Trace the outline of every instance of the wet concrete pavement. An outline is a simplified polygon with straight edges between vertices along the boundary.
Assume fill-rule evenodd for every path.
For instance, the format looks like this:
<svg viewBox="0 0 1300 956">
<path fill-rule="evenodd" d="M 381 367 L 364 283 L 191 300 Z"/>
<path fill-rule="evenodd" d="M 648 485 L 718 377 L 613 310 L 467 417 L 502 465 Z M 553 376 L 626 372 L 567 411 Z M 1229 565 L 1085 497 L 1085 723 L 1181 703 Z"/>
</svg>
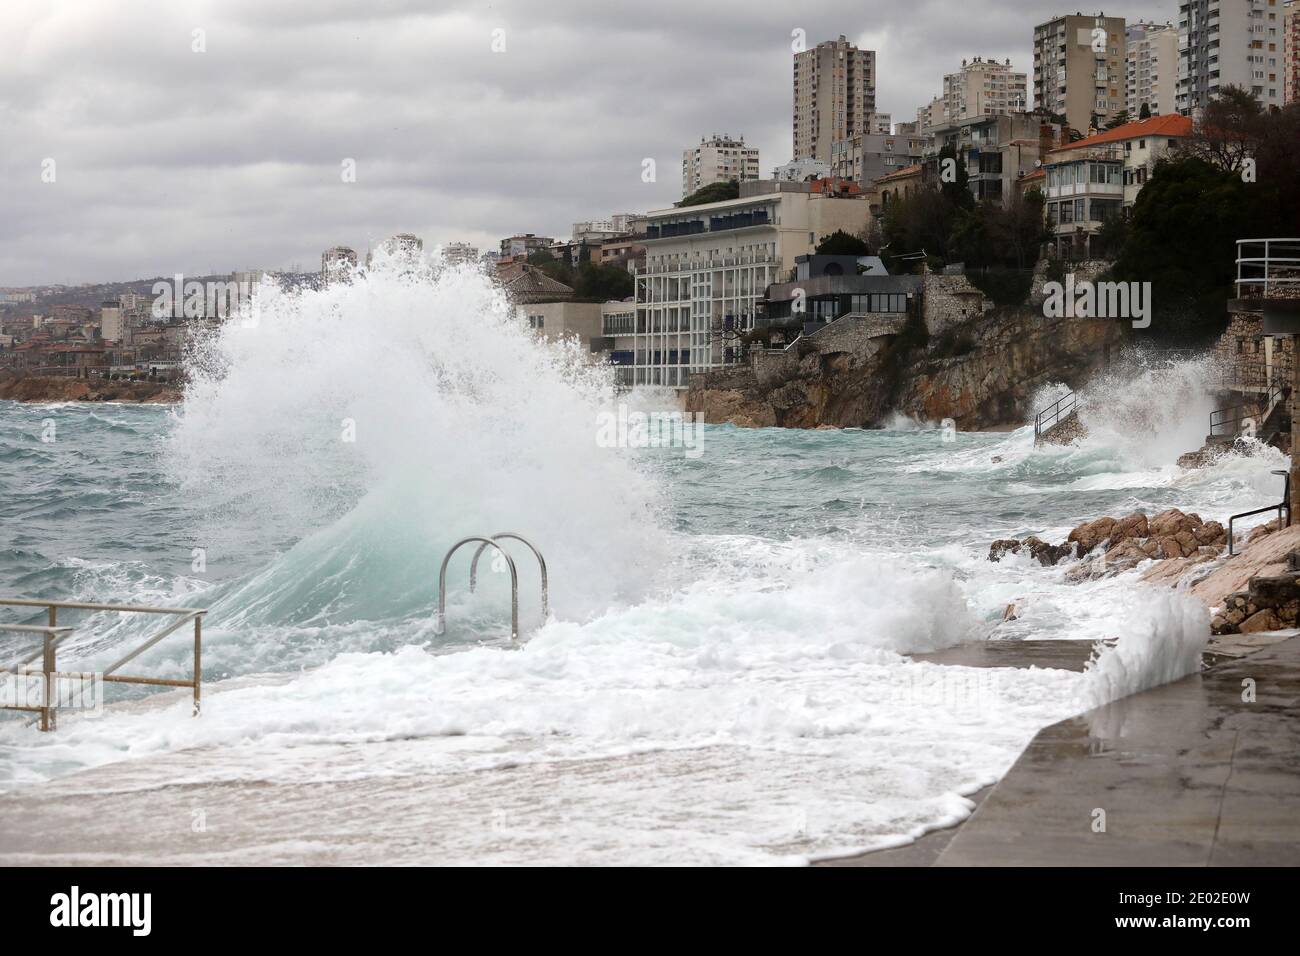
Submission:
<svg viewBox="0 0 1300 956">
<path fill-rule="evenodd" d="M 1300 865 L 1300 639 L 1275 637 L 1272 645 L 1234 659 L 1221 654 L 1221 662 L 1200 674 L 1110 703 L 1044 729 L 939 854 L 934 865 L 1118 865 Z"/>
</svg>

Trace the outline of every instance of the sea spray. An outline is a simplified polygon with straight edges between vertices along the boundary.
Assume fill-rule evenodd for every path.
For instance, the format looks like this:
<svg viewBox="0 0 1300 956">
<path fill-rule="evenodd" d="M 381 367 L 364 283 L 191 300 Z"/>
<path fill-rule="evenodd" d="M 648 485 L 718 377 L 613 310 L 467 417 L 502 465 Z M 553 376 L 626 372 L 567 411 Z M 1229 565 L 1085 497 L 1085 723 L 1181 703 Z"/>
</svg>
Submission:
<svg viewBox="0 0 1300 956">
<path fill-rule="evenodd" d="M 1086 432 L 1078 447 L 1092 453 L 1105 452 L 1126 468 L 1147 468 L 1173 464 L 1181 454 L 1201 448 L 1209 428 L 1209 416 L 1215 407 L 1214 390 L 1219 369 L 1213 357 L 1160 361 L 1147 358 L 1135 351 L 1117 366 L 1092 379 L 1076 393 L 1077 414 Z M 1032 401 L 1032 412 L 1036 414 L 1068 395 L 1071 389 L 1057 381 L 1038 388 Z"/>
<path fill-rule="evenodd" d="M 187 366 L 192 380 L 167 446 L 166 465 L 184 490 L 211 505 L 205 532 L 220 555 L 223 528 L 273 518 L 282 534 L 300 539 L 277 562 L 223 596 L 216 610 L 235 623 L 340 622 L 400 618 L 430 613 L 442 556 L 459 537 L 517 531 L 535 541 L 548 558 L 554 612 L 582 616 L 641 593 L 664 556 L 659 489 L 623 448 L 600 449 L 592 422 L 614 399 L 608 370 L 592 364 L 573 343 L 549 344 L 532 332 L 489 277 L 470 268 L 414 268 L 379 257 L 375 267 L 322 290 L 262 290 L 257 324 L 228 323 L 196 347 Z M 522 588 L 537 588 L 536 572 L 521 560 Z M 467 572 L 458 563 L 452 580 L 459 586 Z"/>
<path fill-rule="evenodd" d="M 1102 645 L 1087 666 L 1081 701 L 1086 708 L 1097 707 L 1126 696 L 1176 680 L 1199 671 L 1203 653 L 1210 636 L 1209 610 L 1200 601 L 1176 591 L 1150 589 L 1128 595 L 1122 606 L 1115 609 L 1115 617 L 1124 624 L 1114 644 Z"/>
</svg>

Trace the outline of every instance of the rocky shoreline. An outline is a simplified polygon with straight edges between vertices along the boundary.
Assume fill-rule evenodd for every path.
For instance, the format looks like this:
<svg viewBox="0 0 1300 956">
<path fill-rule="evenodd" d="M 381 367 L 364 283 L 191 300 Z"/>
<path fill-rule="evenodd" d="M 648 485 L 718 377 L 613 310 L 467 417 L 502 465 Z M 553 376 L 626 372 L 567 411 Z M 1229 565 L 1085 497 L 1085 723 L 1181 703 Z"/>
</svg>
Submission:
<svg viewBox="0 0 1300 956">
<path fill-rule="evenodd" d="M 1089 319 L 1045 320 L 1039 311 L 1026 307 L 993 311 L 953 327 L 923 342 L 907 343 L 905 335 L 869 337 L 879 329 L 854 327 L 852 319 L 843 319 L 781 351 L 765 351 L 750 363 L 693 377 L 685 397 L 685 410 L 703 415 L 705 422 L 746 427 L 882 427 L 895 413 L 926 421 L 950 420 L 963 432 L 1024 423 L 1033 415 L 1032 401 L 1040 387 L 1054 381 L 1078 387 L 1106 365 L 1110 352 L 1119 348 L 1122 334 L 1114 321 Z"/>
<path fill-rule="evenodd" d="M 182 388 L 176 383 L 151 381 L 110 381 L 99 378 L 83 379 L 67 377 L 11 375 L 0 375 L 0 399 L 31 403 L 96 402 L 150 403 L 169 404 L 179 403 L 183 398 Z"/>
<path fill-rule="evenodd" d="M 1212 613 L 1211 634 L 1246 634 L 1297 627 L 1300 620 L 1300 526 L 1280 528 L 1276 520 L 1252 529 L 1236 554 L 1226 555 L 1227 531 L 1218 521 L 1203 521 L 1199 515 L 1171 508 L 1151 517 L 1139 511 L 1121 518 L 1104 517 L 1076 526 L 1062 543 L 1053 545 L 1034 535 L 1021 539 L 1000 539 L 991 543 L 988 559 L 997 563 L 1007 555 L 1025 553 L 1045 567 L 1075 561 L 1066 573 L 1066 579 L 1075 582 L 1116 575 L 1148 561 L 1158 562 L 1144 572 L 1143 580 L 1150 585 L 1178 587 L 1186 582 L 1187 593 L 1203 602 Z"/>
<path fill-rule="evenodd" d="M 1026 549 L 1033 558 L 1046 567 L 1070 558 L 1079 559 L 1094 555 L 1079 576 L 1096 577 L 1128 570 L 1149 559 L 1189 558 L 1201 562 L 1217 558 L 1226 548 L 1227 532 L 1218 521 L 1204 522 L 1199 515 L 1172 508 L 1151 517 L 1138 511 L 1121 518 L 1104 517 L 1076 526 L 1062 544 L 1052 545 L 1033 535 L 1024 539 L 1001 539 L 990 545 L 989 560 L 997 562 L 1007 553 L 1014 554 Z"/>
</svg>

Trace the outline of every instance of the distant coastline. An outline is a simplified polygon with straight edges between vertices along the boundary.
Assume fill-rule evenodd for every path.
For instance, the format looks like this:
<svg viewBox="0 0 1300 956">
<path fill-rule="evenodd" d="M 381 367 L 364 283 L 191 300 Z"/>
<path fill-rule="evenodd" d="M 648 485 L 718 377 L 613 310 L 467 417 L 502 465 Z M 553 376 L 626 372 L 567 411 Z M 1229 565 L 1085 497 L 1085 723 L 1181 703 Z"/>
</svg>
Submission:
<svg viewBox="0 0 1300 956">
<path fill-rule="evenodd" d="M 99 378 L 84 379 L 60 376 L 39 376 L 7 375 L 0 372 L 0 399 L 32 403 L 87 402 L 112 402 L 170 404 L 179 403 L 183 398 L 183 391 L 176 383 L 151 381 L 109 381 Z"/>
</svg>

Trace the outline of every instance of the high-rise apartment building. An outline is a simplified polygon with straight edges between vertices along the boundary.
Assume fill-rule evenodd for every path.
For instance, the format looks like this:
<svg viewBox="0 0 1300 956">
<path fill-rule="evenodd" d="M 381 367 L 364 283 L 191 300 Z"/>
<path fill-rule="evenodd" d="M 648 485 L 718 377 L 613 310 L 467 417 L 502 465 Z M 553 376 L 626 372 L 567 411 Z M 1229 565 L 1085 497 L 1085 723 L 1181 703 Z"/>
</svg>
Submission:
<svg viewBox="0 0 1300 956">
<path fill-rule="evenodd" d="M 1300 0 L 1290 0 L 1284 5 L 1283 22 L 1283 52 L 1284 98 L 1285 104 L 1300 101 Z"/>
<path fill-rule="evenodd" d="M 321 275 L 325 285 L 329 285 L 345 278 L 350 272 L 356 268 L 358 261 L 357 253 L 349 247 L 343 246 L 337 246 L 323 251 L 321 258 Z"/>
<path fill-rule="evenodd" d="M 795 54 L 793 68 L 793 134 L 795 159 L 811 158 L 830 163 L 832 143 L 870 131 L 870 119 L 875 110 L 875 88 L 876 56 L 875 51 L 859 50 L 842 35 L 837 40 L 824 42 L 811 49 Z"/>
<path fill-rule="evenodd" d="M 1034 28 L 1034 91 L 1036 107 L 1064 117 L 1070 127 L 1085 134 L 1090 127 L 1100 128 L 1126 108 L 1126 42 L 1124 17 L 1088 16 L 1077 14 L 1059 17 Z"/>
<path fill-rule="evenodd" d="M 951 123 L 980 116 L 1004 114 L 1027 111 L 1027 75 L 1013 70 L 1009 59 L 1003 63 L 976 57 L 968 61 L 963 58 L 961 71 L 945 75 L 943 85 L 944 121 Z"/>
<path fill-rule="evenodd" d="M 1143 105 L 1147 106 L 1150 115 L 1169 115 L 1177 111 L 1178 53 L 1178 30 L 1171 24 L 1158 24 L 1139 21 L 1126 26 L 1126 106 L 1131 120 L 1138 120 Z"/>
<path fill-rule="evenodd" d="M 682 168 L 682 194 L 683 198 L 703 187 L 717 182 L 758 180 L 759 176 L 759 151 L 757 147 L 746 146 L 743 137 L 733 138 L 727 135 L 715 135 L 708 139 L 701 139 L 699 146 L 683 151 Z"/>
<path fill-rule="evenodd" d="M 917 109 L 916 132 L 922 135 L 928 135 L 936 128 L 946 123 L 946 115 L 945 100 L 941 97 L 934 97 L 928 104 Z"/>
<path fill-rule="evenodd" d="M 1190 114 L 1202 109 L 1227 86 L 1234 85 L 1250 91 L 1264 108 L 1284 105 L 1284 7 L 1281 0 L 1181 0 L 1179 7 L 1179 59 L 1177 107 L 1181 113 Z"/>
</svg>

